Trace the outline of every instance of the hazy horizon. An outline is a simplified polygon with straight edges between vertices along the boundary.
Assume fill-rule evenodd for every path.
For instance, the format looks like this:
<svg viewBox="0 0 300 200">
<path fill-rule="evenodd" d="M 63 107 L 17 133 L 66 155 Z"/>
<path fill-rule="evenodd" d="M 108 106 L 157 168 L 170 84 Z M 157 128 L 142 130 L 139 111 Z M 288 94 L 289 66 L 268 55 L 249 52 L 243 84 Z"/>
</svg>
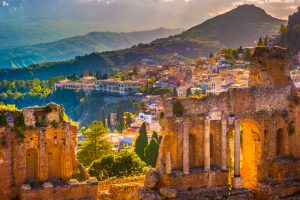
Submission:
<svg viewBox="0 0 300 200">
<path fill-rule="evenodd" d="M 253 4 L 264 9 L 269 14 L 276 18 L 287 19 L 288 15 L 295 12 L 300 2 L 300 0 L 224 0 L 221 2 L 218 0 L 129 0 L 46 0 L 42 3 L 38 0 L 2 0 L 1 13 L 0 18 L 11 18 L 14 16 L 21 16 L 26 17 L 33 21 L 41 19 L 47 19 L 61 21 L 77 21 L 83 23 L 91 23 L 101 27 L 101 31 L 125 32 L 149 30 L 161 27 L 170 28 L 182 28 L 186 29 L 199 24 L 210 18 L 223 13 L 243 4 Z"/>
</svg>

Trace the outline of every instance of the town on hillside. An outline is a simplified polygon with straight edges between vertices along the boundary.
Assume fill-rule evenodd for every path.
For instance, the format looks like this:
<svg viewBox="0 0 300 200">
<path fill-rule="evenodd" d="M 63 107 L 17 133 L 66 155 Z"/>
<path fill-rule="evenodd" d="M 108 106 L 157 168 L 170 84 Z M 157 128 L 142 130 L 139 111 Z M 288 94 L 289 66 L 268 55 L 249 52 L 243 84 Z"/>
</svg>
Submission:
<svg viewBox="0 0 300 200">
<path fill-rule="evenodd" d="M 92 32 L 84 36 L 78 36 L 47 43 L 14 47 L 16 42 L 10 41 L 8 50 L 0 46 L 0 50 L 16 56 L 5 60 L 0 55 L 0 200 L 165 200 L 169 199 L 180 200 L 228 199 L 235 200 L 283 200 L 300 199 L 300 16 L 300 8 L 286 20 L 277 19 L 254 5 L 243 4 L 232 10 L 208 20 L 197 26 L 179 33 L 175 30 L 162 28 L 149 31 L 124 33 L 102 32 Z M 30 1 L 20 3 L 4 0 L 0 16 L 15 16 L 14 11 L 23 10 L 19 17 L 23 20 Z M 80 1 L 75 5 L 91 6 L 95 9 L 105 5 L 108 13 L 116 3 L 119 11 L 125 5 L 117 1 Z M 49 48 L 53 50 L 57 61 L 36 64 L 34 59 L 39 56 L 24 51 L 38 52 Z M 96 54 L 97 48 L 88 54 L 78 56 L 71 60 L 61 61 L 58 54 L 72 54 L 71 52 L 85 52 L 98 45 L 104 50 Z M 12 63 L 22 61 L 24 54 L 32 65 L 19 67 Z M 11 69 L 1 69 L 1 63 L 16 66 Z M 71 12 L 82 17 L 70 2 Z M 163 1 L 170 5 L 178 1 Z M 294 2 L 284 1 L 275 3 L 285 4 Z M 60 2 L 44 4 L 48 6 L 57 3 L 66 4 Z M 63 45 L 65 50 L 56 50 Z M 63 21 L 64 26 L 72 23 Z M 76 44 L 71 44 L 76 40 L 81 40 Z M 48 57 L 41 52 L 43 59 Z M 188 4 L 195 1 L 183 1 Z"/>
</svg>

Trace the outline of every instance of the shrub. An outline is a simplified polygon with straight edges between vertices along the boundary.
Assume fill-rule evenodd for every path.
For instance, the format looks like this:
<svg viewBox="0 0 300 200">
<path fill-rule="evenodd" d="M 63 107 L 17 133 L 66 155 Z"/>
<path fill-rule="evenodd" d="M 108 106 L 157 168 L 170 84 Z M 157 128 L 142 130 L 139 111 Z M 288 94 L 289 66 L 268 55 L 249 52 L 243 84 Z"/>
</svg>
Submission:
<svg viewBox="0 0 300 200">
<path fill-rule="evenodd" d="M 184 112 L 184 107 L 181 102 L 177 100 L 174 104 L 173 107 L 173 112 L 176 116 L 181 117 L 179 116 L 183 116 Z"/>
<path fill-rule="evenodd" d="M 85 177 L 84 176 L 81 172 L 80 170 L 75 170 L 77 171 L 73 171 L 72 175 L 72 179 L 75 179 L 79 181 L 80 182 L 81 182 L 85 181 Z"/>
<path fill-rule="evenodd" d="M 46 106 L 44 107 L 43 108 L 43 113 L 48 113 L 52 112 L 52 108 L 50 106 Z"/>
<path fill-rule="evenodd" d="M 0 126 L 7 126 L 7 120 L 5 114 L 2 114 L 1 112 L 0 117 Z"/>
<path fill-rule="evenodd" d="M 92 176 L 96 177 L 100 181 L 108 179 L 112 177 L 121 177 L 136 176 L 140 175 L 145 174 L 147 170 L 146 163 L 142 161 L 139 157 L 132 149 L 126 148 L 125 149 L 125 150 L 116 155 L 114 154 L 105 155 L 101 157 L 101 158 L 94 161 L 91 165 L 89 169 L 89 174 Z"/>
</svg>

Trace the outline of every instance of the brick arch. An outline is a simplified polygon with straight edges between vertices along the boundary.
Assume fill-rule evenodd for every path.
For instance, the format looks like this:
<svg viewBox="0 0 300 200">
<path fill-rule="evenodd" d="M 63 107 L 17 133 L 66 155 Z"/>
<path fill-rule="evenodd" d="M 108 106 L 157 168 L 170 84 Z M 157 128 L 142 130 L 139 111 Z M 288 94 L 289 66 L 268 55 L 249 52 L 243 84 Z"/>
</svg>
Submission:
<svg viewBox="0 0 300 200">
<path fill-rule="evenodd" d="M 26 179 L 29 180 L 35 180 L 37 179 L 38 167 L 38 154 L 36 149 L 32 148 L 31 148 L 26 151 Z"/>
<path fill-rule="evenodd" d="M 61 149 L 59 146 L 53 145 L 48 150 L 48 176 L 50 180 L 53 179 L 61 179 L 62 177 L 62 162 Z"/>
<path fill-rule="evenodd" d="M 284 130 L 281 128 L 279 128 L 276 132 L 276 156 L 283 156 L 285 155 L 284 148 Z"/>
<path fill-rule="evenodd" d="M 259 171 L 262 160 L 263 149 L 264 131 L 260 131 L 262 130 L 258 122 L 250 119 L 246 119 L 241 121 L 241 128 L 242 126 L 241 133 L 241 175 L 243 179 L 243 183 L 244 187 L 248 188 L 252 188 L 256 187 L 258 182 L 261 178 L 260 177 L 260 173 Z"/>
<path fill-rule="evenodd" d="M 190 168 L 195 168 L 196 166 L 196 136 L 192 134 L 189 134 L 189 158 Z"/>
</svg>

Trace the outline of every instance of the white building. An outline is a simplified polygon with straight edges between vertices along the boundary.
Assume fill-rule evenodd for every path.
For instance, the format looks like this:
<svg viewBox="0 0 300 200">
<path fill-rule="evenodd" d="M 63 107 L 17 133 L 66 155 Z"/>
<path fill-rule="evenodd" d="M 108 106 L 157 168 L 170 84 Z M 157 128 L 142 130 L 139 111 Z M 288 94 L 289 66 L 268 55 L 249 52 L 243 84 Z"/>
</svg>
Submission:
<svg viewBox="0 0 300 200">
<path fill-rule="evenodd" d="M 83 89 L 84 92 L 89 93 L 93 90 L 95 89 L 95 77 L 89 76 L 81 78 L 77 83 L 76 81 L 72 81 L 68 79 L 63 80 L 58 83 L 55 84 L 55 89 L 59 88 L 70 89 Z"/>
<path fill-rule="evenodd" d="M 139 92 L 141 88 L 141 84 L 139 82 L 135 81 L 124 81 L 106 80 L 98 80 L 96 81 L 95 82 L 96 90 L 104 92 L 115 93 L 122 94 L 120 95 L 125 95 L 133 93 L 137 93 Z"/>
</svg>

